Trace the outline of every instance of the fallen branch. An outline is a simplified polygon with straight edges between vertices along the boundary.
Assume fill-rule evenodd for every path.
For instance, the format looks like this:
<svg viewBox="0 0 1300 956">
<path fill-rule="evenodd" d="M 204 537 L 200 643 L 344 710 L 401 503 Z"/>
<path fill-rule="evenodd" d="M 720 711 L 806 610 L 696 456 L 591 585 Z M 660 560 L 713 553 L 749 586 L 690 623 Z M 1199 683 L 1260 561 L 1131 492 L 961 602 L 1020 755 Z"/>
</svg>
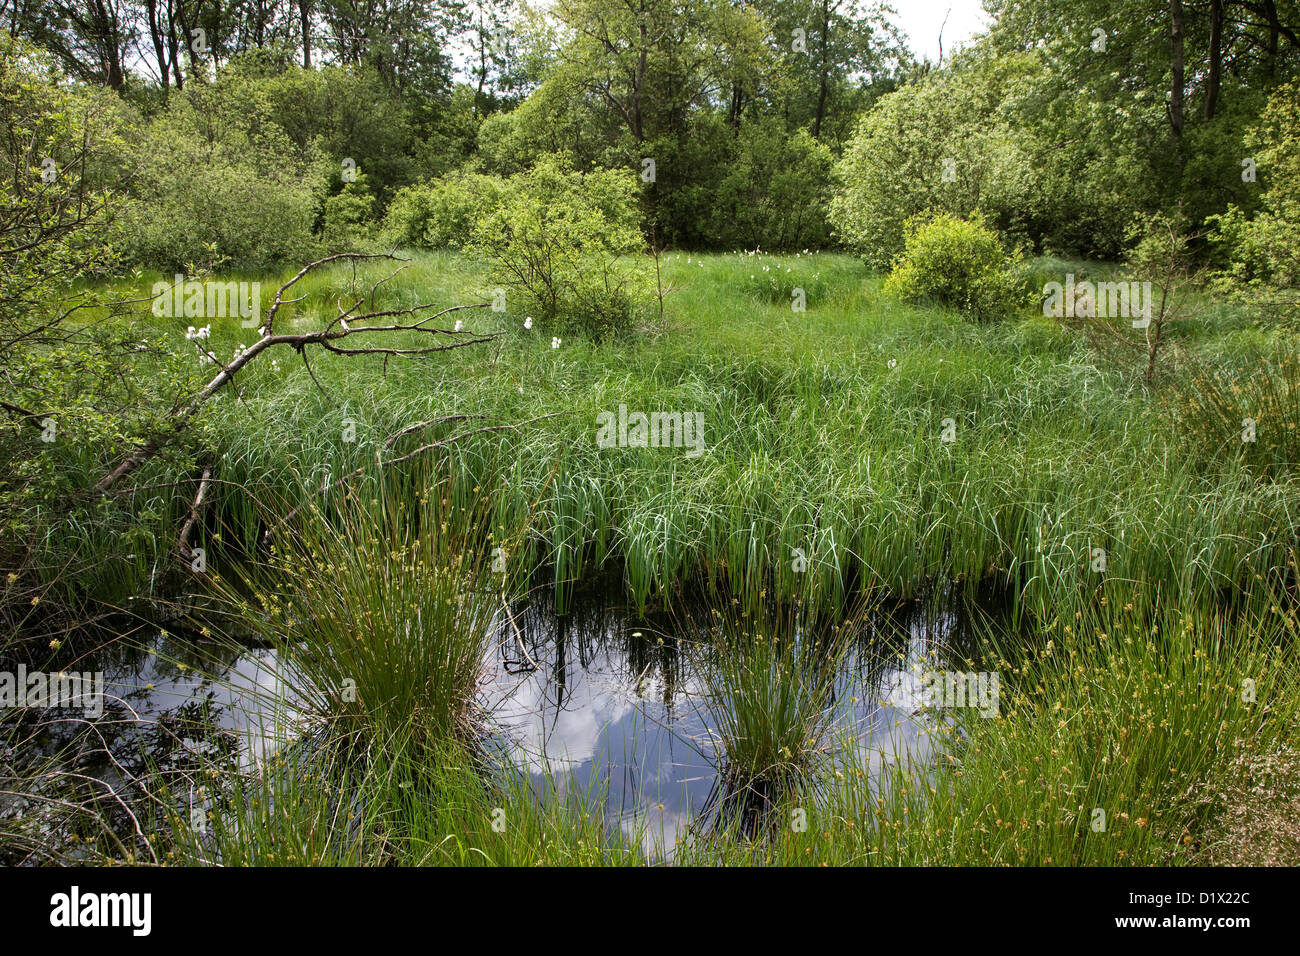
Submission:
<svg viewBox="0 0 1300 956">
<path fill-rule="evenodd" d="M 11 413 L 21 421 L 29 423 L 39 431 L 42 427 L 39 421 L 48 416 L 46 414 L 34 412 L 21 406 L 6 401 L 0 400 L 0 408 Z"/>
<path fill-rule="evenodd" d="M 428 327 L 428 323 L 448 314 L 466 309 L 488 307 L 490 302 L 449 307 L 415 321 L 389 323 L 382 325 L 347 325 L 346 316 L 356 323 L 399 317 L 415 318 L 435 306 L 427 304 L 405 309 L 354 314 L 360 303 L 333 320 L 325 328 L 303 333 L 274 333 L 274 321 L 284 301 L 284 293 L 313 269 L 337 260 L 385 258 L 401 261 L 398 257 L 386 254 L 341 253 L 323 258 L 307 265 L 278 289 L 260 331 L 262 337 L 222 367 L 200 392 L 172 415 L 168 430 L 148 439 L 96 483 L 94 491 L 102 496 L 119 481 L 132 473 L 185 430 L 207 402 L 234 379 L 235 375 L 268 349 L 286 345 L 297 350 L 306 365 L 306 347 L 315 346 L 343 355 L 374 355 L 414 357 L 485 343 L 497 338 L 500 333 L 482 334 Z M 371 345 L 343 347 L 336 343 L 354 336 L 398 333 L 402 332 L 455 337 L 464 340 L 416 348 L 394 348 Z"/>
<path fill-rule="evenodd" d="M 528 652 L 524 642 L 522 632 L 516 623 L 510 608 L 508 600 L 503 589 L 501 593 L 502 604 L 515 635 L 517 644 L 525 660 L 523 661 L 508 659 L 502 660 L 509 673 L 519 673 L 540 670 L 539 666 Z M 509 669 L 511 665 L 515 665 L 516 669 L 512 671 Z"/>
<path fill-rule="evenodd" d="M 204 507 L 207 494 L 211 481 L 212 467 L 209 463 L 203 470 L 196 496 L 192 503 L 187 517 L 181 528 L 178 540 L 178 550 L 183 560 L 190 561 L 192 557 L 192 553 L 189 543 L 190 537 Z"/>
</svg>

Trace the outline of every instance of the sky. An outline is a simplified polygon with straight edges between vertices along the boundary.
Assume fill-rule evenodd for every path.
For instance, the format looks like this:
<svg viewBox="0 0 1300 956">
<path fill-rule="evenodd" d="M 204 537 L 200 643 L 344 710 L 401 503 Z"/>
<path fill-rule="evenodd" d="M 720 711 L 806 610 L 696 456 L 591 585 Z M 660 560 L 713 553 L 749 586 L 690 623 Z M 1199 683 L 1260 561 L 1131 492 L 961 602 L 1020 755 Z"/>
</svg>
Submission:
<svg viewBox="0 0 1300 956">
<path fill-rule="evenodd" d="M 917 56 L 937 61 L 939 56 L 939 33 L 946 14 L 947 22 L 943 29 L 943 49 L 945 60 L 953 50 L 988 25 L 989 19 L 983 10 L 981 0 L 891 0 L 891 4 L 897 12 L 895 22 L 910 40 L 910 46 Z"/>
</svg>

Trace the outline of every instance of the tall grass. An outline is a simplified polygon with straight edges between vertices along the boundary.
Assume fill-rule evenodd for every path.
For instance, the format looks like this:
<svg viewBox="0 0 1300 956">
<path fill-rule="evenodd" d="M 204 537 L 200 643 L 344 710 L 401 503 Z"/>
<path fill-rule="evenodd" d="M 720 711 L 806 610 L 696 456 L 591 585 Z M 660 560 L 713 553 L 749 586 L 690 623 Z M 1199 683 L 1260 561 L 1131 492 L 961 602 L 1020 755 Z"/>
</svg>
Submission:
<svg viewBox="0 0 1300 956">
<path fill-rule="evenodd" d="M 1028 657 L 1019 652 L 997 663 L 1013 688 L 995 719 L 962 712 L 935 730 L 942 745 L 920 759 L 901 751 L 870 751 L 847 739 L 840 748 L 844 758 L 787 795 L 773 815 L 782 825 L 757 835 L 734 832 L 683 850 L 678 862 L 797 865 L 1186 865 L 1212 859 L 1243 864 L 1263 862 L 1249 841 L 1225 848 L 1224 838 L 1237 814 L 1219 798 L 1225 790 L 1240 791 L 1235 769 L 1246 756 L 1295 751 L 1300 714 L 1295 663 L 1295 612 L 1258 617 L 1204 616 L 1168 611 L 1152 617 L 1130 605 L 1108 606 L 1057 622 Z M 1279 843 L 1267 851 L 1294 860 L 1294 852 Z"/>
<path fill-rule="evenodd" d="M 706 709 L 720 760 L 721 814 L 724 825 L 738 816 L 748 817 L 751 827 L 762 823 L 773 804 L 817 771 L 826 758 L 826 745 L 836 714 L 833 706 L 836 685 L 851 638 L 854 625 L 818 613 L 804 602 L 783 606 L 759 592 L 746 592 L 744 597 L 718 598 L 708 611 L 709 619 L 694 623 L 701 636 L 692 643 L 692 661 L 707 689 Z"/>
<path fill-rule="evenodd" d="M 442 866 L 625 865 L 645 862 L 638 834 L 612 830 L 599 815 L 600 793 L 563 794 L 549 773 L 544 774 L 540 794 L 528 776 L 507 767 L 489 768 L 466 744 L 449 739 L 413 751 L 407 738 L 384 741 L 359 762 L 352 748 L 337 739 L 309 748 L 288 740 L 272 759 L 234 775 L 223 771 L 197 811 L 173 813 L 167 821 L 167 861 L 188 865 L 265 866 Z M 187 805 L 184 798 L 173 801 L 183 812 Z"/>
<path fill-rule="evenodd" d="M 231 620 L 276 647 L 300 708 L 354 748 L 341 768 L 298 761 L 246 778 L 224 804 L 232 824 L 212 838 L 179 840 L 184 858 L 348 862 L 636 862 L 639 858 L 589 813 L 488 773 L 472 745 L 474 690 L 503 590 L 541 569 L 565 602 L 574 582 L 614 569 L 641 608 L 695 579 L 810 615 L 792 624 L 724 605 L 709 637 L 716 720 L 734 790 L 765 786 L 773 820 L 803 809 L 809 827 L 727 831 L 679 851 L 681 862 L 890 863 L 1186 863 L 1217 841 L 1219 810 L 1206 798 L 1239 756 L 1272 752 L 1296 737 L 1294 542 L 1300 499 L 1294 473 L 1295 368 L 1277 335 L 1209 317 L 1180 343 L 1191 368 L 1268 366 L 1259 379 L 1164 377 L 1153 389 L 1101 358 L 1078 335 L 1037 315 L 981 328 L 939 309 L 899 307 L 846 257 L 763 257 L 778 277 L 749 280 L 749 258 L 671 255 L 663 263 L 672 294 L 665 325 L 628 340 L 550 344 L 551 331 L 508 312 L 465 320 L 476 331 L 509 331 L 493 349 L 401 363 L 320 356 L 312 378 L 291 354 L 248 370 L 203 420 L 201 439 L 216 455 L 214 506 L 194 543 L 209 545 Z M 849 751 L 835 761 L 819 759 L 828 734 L 826 666 L 838 646 L 818 624 L 870 594 L 918 595 L 937 579 L 1006 592 L 1029 640 L 995 658 L 1007 690 L 1000 716 L 936 722 L 934 758 Z M 118 521 L 60 528 L 52 556 L 79 535 L 78 554 L 135 588 L 164 578 L 176 520 L 190 496 L 168 490 L 191 461 L 154 462 L 131 501 L 154 516 L 124 549 Z M 554 414 L 523 429 L 471 435 L 445 450 L 321 496 L 320 487 L 374 460 L 391 434 L 437 416 L 462 413 L 487 426 Z M 674 448 L 597 448 L 596 415 L 624 403 L 634 410 L 703 412 L 707 453 L 695 459 Z M 475 301 L 483 289 L 478 267 L 455 256 L 425 256 L 379 292 L 375 307 Z M 285 327 L 316 321 L 355 280 L 351 268 L 309 277 Z M 228 355 L 245 335 L 234 320 L 213 323 L 213 348 Z M 451 430 L 434 425 L 397 443 L 398 455 Z M 1258 419 L 1258 443 L 1231 441 L 1246 415 Z M 304 503 L 313 504 L 273 534 L 274 552 L 264 551 L 263 533 Z M 506 552 L 507 579 L 490 570 L 495 546 Z M 796 279 L 808 295 L 805 313 L 788 301 Z M 157 328 L 184 350 L 183 328 Z M 518 828 L 493 829 L 495 808 Z"/>
<path fill-rule="evenodd" d="M 472 710 L 503 594 L 504 576 L 491 574 L 490 505 L 476 494 L 457 504 L 457 485 L 421 470 L 422 480 L 407 482 L 382 474 L 341 489 L 333 501 L 311 503 L 298 519 L 276 526 L 266 562 L 245 562 L 214 586 L 237 633 L 244 629 L 275 648 L 288 692 L 303 712 L 329 724 L 333 733 L 358 733 L 371 743 L 404 738 L 413 746 L 471 735 L 475 726 Z"/>
<path fill-rule="evenodd" d="M 672 293 L 665 327 L 603 345 L 573 339 L 551 350 L 549 331 L 510 313 L 467 313 L 467 328 L 511 333 L 490 349 L 406 362 L 320 356 L 312 363 L 320 388 L 291 353 L 246 372 L 234 393 L 216 403 L 205 427 L 218 452 L 218 523 L 255 539 L 257 502 L 288 500 L 371 459 L 388 436 L 415 422 L 450 413 L 482 416 L 481 424 L 504 424 L 557 413 L 518 431 L 472 435 L 446 456 L 464 488 L 477 487 L 494 502 L 493 524 L 513 528 L 531 513 L 530 536 L 511 556 L 512 566 L 545 566 L 563 604 L 571 582 L 602 568 L 621 569 L 632 599 L 642 605 L 668 594 L 677 580 L 701 574 L 738 589 L 763 580 L 783 596 L 834 606 L 858 585 L 913 596 L 936 578 L 999 583 L 1036 610 L 1118 578 L 1187 603 L 1231 591 L 1256 607 L 1265 597 L 1260 581 L 1286 560 L 1285 531 L 1295 527 L 1298 497 L 1289 463 L 1271 466 L 1281 479 L 1265 489 L 1238 441 L 1188 448 L 1205 415 L 1159 415 L 1177 395 L 1148 387 L 1091 350 L 1082 336 L 1038 315 L 981 328 L 941 310 L 904 307 L 880 294 L 878 281 L 844 256 L 761 257 L 776 275 L 810 281 L 806 312 L 747 293 L 752 257 L 672 255 L 663 262 Z M 679 449 L 597 448 L 596 415 L 622 403 L 638 411 L 701 411 L 708 451 L 690 459 Z M 439 254 L 416 257 L 409 270 L 380 288 L 375 307 L 474 301 L 483 282 L 473 261 Z M 1272 337 L 1211 316 L 1182 344 L 1202 364 L 1257 362 L 1277 349 Z M 307 298 L 285 315 L 286 327 L 311 321 L 342 291 L 385 274 L 376 266 L 340 269 L 303 280 Z M 1290 404 L 1260 410 L 1258 456 L 1277 435 L 1291 435 Z M 232 322 L 213 322 L 213 348 L 223 355 L 247 336 Z M 178 494 L 159 514 L 158 544 L 186 497 Z M 1095 548 L 1106 549 L 1109 579 L 1092 570 Z M 112 553 L 112 535 L 86 534 L 102 553 Z M 808 573 L 790 573 L 797 548 L 809 563 Z M 143 546 L 135 575 L 153 574 Z M 941 440 L 947 418 L 955 425 L 954 442 Z M 344 440 L 344 421 L 355 423 L 356 441 Z"/>
</svg>

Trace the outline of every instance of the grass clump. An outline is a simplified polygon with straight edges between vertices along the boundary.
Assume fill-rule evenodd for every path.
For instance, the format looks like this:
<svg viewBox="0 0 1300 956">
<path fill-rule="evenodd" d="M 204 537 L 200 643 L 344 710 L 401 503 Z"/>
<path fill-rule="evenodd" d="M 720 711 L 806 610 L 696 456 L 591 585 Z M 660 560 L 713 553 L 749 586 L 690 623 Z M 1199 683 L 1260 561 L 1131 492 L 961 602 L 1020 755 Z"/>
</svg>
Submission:
<svg viewBox="0 0 1300 956">
<path fill-rule="evenodd" d="M 473 705 L 502 595 L 503 577 L 490 578 L 492 540 L 487 531 L 485 503 L 475 497 L 458 508 L 451 505 L 457 489 L 422 472 L 408 482 L 382 478 L 358 482 L 327 507 L 314 503 L 300 517 L 275 530 L 268 560 L 254 566 L 238 583 L 218 586 L 237 622 L 276 649 L 285 682 L 301 710 L 329 723 L 335 732 L 358 733 L 368 742 L 404 739 L 417 746 L 468 735 L 474 730 Z"/>
<path fill-rule="evenodd" d="M 196 804 L 192 794 L 172 796 L 176 805 L 190 810 L 170 815 L 167 861 L 187 865 L 266 866 L 443 866 L 625 865 L 646 862 L 636 835 L 611 830 L 599 815 L 600 793 L 563 794 L 548 773 L 539 788 L 519 770 L 485 764 L 482 753 L 451 738 L 411 749 L 412 737 L 390 739 L 361 753 L 341 737 L 313 745 L 282 739 L 280 750 L 267 761 L 234 773 L 224 768 Z"/>
<path fill-rule="evenodd" d="M 780 607 L 762 594 L 755 598 L 719 600 L 703 624 L 704 640 L 696 646 L 695 663 L 707 689 L 707 709 L 718 749 L 722 792 L 721 808 L 724 823 L 739 814 L 753 825 L 763 820 L 774 804 L 817 771 L 826 757 L 829 732 L 835 717 L 833 706 L 836 682 L 849 642 L 850 626 L 812 611 L 804 601 Z"/>
<path fill-rule="evenodd" d="M 999 715 L 985 720 L 974 710 L 954 711 L 931 728 L 935 746 L 908 751 L 889 740 L 875 748 L 844 738 L 836 759 L 783 795 L 771 814 L 777 825 L 755 834 L 739 829 L 683 849 L 677 862 L 743 865 L 889 865 L 1175 866 L 1211 862 L 1266 864 L 1294 859 L 1294 829 L 1283 807 L 1294 805 L 1294 789 L 1283 775 L 1294 763 L 1300 706 L 1297 694 L 1293 611 L 1264 617 L 1142 612 L 1129 605 L 1084 608 L 1044 627 L 1033 650 L 994 660 L 1006 687 Z"/>
</svg>

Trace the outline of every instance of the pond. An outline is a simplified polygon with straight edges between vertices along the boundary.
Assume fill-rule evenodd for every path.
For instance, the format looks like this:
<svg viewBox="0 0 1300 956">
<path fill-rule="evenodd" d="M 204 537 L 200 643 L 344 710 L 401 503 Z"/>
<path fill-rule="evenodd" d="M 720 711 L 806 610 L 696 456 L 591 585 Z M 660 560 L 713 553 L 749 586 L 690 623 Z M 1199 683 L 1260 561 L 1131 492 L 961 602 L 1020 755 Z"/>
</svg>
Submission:
<svg viewBox="0 0 1300 956">
<path fill-rule="evenodd" d="M 539 588 L 502 615 L 480 688 L 491 753 L 530 774 L 537 790 L 601 799 L 607 824 L 642 842 L 649 857 L 663 856 L 717 807 L 721 780 L 716 721 L 694 656 L 686 650 L 685 616 L 638 615 L 615 586 L 578 591 L 564 614 L 557 614 L 554 592 Z M 110 645 L 93 661 L 80 660 L 78 669 L 103 669 L 108 705 L 96 720 L 51 709 L 36 719 L 29 745 L 48 754 L 77 752 L 78 769 L 114 787 L 152 768 L 179 769 L 220 748 L 247 766 L 267 756 L 296 717 L 272 649 L 247 646 L 214 648 L 198 634 L 177 634 L 153 628 L 148 640 Z M 834 738 L 823 741 L 833 760 L 846 741 L 860 750 L 857 763 L 876 772 L 890 762 L 907 759 L 921 766 L 933 758 L 933 729 L 952 714 L 926 705 L 923 671 L 975 659 L 977 642 L 969 604 L 955 596 L 946 595 L 877 609 L 859 624 L 835 681 L 832 701 Z M 9 801 L 0 815 L 22 814 L 21 802 Z"/>
</svg>

